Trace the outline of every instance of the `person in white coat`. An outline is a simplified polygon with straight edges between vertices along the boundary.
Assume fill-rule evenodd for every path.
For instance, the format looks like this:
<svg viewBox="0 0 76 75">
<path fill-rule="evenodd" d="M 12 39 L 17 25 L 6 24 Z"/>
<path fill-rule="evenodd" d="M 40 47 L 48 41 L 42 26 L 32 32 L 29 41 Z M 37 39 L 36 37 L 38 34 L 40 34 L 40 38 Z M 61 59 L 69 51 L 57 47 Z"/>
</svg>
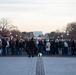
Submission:
<svg viewBox="0 0 76 75">
<path fill-rule="evenodd" d="M 7 43 L 5 51 L 6 56 L 9 52 L 9 48 L 10 44 L 9 45 L 9 40 L 6 41 Z"/>
<path fill-rule="evenodd" d="M 46 45 L 46 54 L 49 54 L 50 50 L 50 48 L 51 44 L 50 44 L 49 40 L 47 40 Z"/>
</svg>

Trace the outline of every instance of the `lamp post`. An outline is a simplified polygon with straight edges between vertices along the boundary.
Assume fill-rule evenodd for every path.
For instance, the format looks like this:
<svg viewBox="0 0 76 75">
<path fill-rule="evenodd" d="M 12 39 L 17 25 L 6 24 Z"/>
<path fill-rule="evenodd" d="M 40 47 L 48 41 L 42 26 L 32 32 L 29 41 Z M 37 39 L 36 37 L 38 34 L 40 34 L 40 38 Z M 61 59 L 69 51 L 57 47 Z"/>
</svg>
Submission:
<svg viewBox="0 0 76 75">
<path fill-rule="evenodd" d="M 21 36 L 20 37 L 21 39 Z"/>
<path fill-rule="evenodd" d="M 10 39 L 12 40 L 13 37 L 11 31 L 10 34 Z"/>
<path fill-rule="evenodd" d="M 3 30 L 1 29 L 0 29 L 1 32 Z"/>
<path fill-rule="evenodd" d="M 68 37 L 69 33 L 67 33 L 67 35 Z"/>
<path fill-rule="evenodd" d="M 61 39 L 63 42 L 63 35 L 61 35 Z"/>
<path fill-rule="evenodd" d="M 2 35 L 2 29 L 0 29 L 0 35 Z"/>
<path fill-rule="evenodd" d="M 63 35 L 60 36 L 63 38 Z"/>
<path fill-rule="evenodd" d="M 59 36 L 56 37 L 59 39 Z"/>
<path fill-rule="evenodd" d="M 16 37 L 18 36 L 17 34 Z"/>
<path fill-rule="evenodd" d="M 66 31 L 67 38 L 68 40 L 69 32 L 69 31 Z"/>
<path fill-rule="evenodd" d="M 67 38 L 68 40 L 69 33 L 67 33 Z"/>
<path fill-rule="evenodd" d="M 10 36 L 12 34 L 10 31 Z"/>
</svg>

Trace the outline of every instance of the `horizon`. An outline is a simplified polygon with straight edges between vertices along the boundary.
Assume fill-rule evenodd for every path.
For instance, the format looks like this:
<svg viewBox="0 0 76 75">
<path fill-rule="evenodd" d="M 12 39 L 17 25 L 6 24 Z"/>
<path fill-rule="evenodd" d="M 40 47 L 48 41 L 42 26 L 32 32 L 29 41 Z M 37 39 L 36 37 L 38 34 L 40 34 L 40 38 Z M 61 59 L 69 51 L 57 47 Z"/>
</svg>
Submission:
<svg viewBox="0 0 76 75">
<path fill-rule="evenodd" d="M 12 24 L 18 27 L 18 28 L 21 32 L 26 31 L 26 32 L 37 31 L 41 31 L 44 33 L 42 34 L 48 33 L 52 31 L 54 31 L 58 29 L 61 31 L 65 28 L 63 27 L 66 27 L 67 24 L 72 22 L 76 21 L 76 0 L 27 0 L 29 1 L 25 0 L 5 0 L 7 1 L 3 0 L 0 0 L 0 18 L 4 18 L 2 17 L 9 18 L 12 22 Z"/>
</svg>

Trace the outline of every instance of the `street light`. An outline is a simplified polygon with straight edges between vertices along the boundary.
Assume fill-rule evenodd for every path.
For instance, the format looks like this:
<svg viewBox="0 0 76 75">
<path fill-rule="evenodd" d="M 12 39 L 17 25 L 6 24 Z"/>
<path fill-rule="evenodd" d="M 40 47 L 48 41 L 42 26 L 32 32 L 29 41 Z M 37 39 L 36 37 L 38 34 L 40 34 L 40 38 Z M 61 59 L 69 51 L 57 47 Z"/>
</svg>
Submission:
<svg viewBox="0 0 76 75">
<path fill-rule="evenodd" d="M 63 35 L 61 35 L 61 38 L 63 38 Z"/>
<path fill-rule="evenodd" d="M 21 36 L 20 37 L 21 39 Z"/>
<path fill-rule="evenodd" d="M 12 34 L 10 31 L 10 36 Z"/>
<path fill-rule="evenodd" d="M 1 29 L 0 29 L 1 32 L 3 30 Z"/>
<path fill-rule="evenodd" d="M 69 37 L 69 33 L 67 33 L 67 40 Z"/>
<path fill-rule="evenodd" d="M 69 33 L 67 33 L 67 36 L 69 36 Z"/>
<path fill-rule="evenodd" d="M 59 36 L 56 37 L 59 39 Z"/>
<path fill-rule="evenodd" d="M 18 36 L 17 34 L 16 37 Z"/>
</svg>

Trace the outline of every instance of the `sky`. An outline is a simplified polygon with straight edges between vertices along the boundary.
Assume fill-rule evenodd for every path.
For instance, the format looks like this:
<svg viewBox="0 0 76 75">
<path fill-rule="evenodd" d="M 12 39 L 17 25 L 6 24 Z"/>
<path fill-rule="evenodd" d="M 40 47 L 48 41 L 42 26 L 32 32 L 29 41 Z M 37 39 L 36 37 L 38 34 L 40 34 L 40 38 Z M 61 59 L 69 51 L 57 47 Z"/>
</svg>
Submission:
<svg viewBox="0 0 76 75">
<path fill-rule="evenodd" d="M 75 22 L 76 20 L 76 0 L 0 0 L 0 19 L 4 17 L 4 18 L 8 18 L 12 21 L 13 25 L 17 26 L 20 31 L 28 31 L 26 32 L 35 31 L 43 31 L 41 32 L 46 33 L 57 30 L 58 29 L 59 29 L 63 30 L 66 25 L 71 22 Z"/>
</svg>

